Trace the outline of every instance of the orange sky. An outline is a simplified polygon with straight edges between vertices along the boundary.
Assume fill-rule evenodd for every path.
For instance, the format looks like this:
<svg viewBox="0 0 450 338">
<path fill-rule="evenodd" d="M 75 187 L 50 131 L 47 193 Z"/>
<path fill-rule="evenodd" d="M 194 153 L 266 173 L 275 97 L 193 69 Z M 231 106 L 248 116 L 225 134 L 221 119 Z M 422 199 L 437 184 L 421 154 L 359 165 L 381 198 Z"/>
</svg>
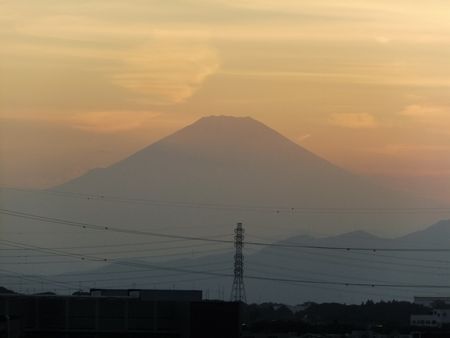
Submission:
<svg viewBox="0 0 450 338">
<path fill-rule="evenodd" d="M 46 187 L 63 182 L 93 167 L 105 166 L 203 116 L 219 114 L 254 117 L 276 129 L 300 144 L 342 166 L 359 173 L 385 177 L 387 182 L 409 187 L 413 184 L 426 193 L 450 200 L 450 29 L 450 3 L 446 0 L 344 0 L 176 0 L 172 1 L 150 0 L 121 1 L 117 0 L 45 0 L 35 1 L 16 0 L 0 2 L 0 19 L 2 50 L 0 57 L 0 148 L 1 154 L 0 185 L 27 187 Z"/>
</svg>

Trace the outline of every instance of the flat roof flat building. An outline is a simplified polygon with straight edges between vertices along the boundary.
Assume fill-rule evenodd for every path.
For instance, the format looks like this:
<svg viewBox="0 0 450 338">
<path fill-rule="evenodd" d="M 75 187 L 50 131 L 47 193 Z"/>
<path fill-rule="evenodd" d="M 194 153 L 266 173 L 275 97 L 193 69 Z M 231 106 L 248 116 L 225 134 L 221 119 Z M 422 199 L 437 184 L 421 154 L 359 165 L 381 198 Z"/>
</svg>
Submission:
<svg viewBox="0 0 450 338">
<path fill-rule="evenodd" d="M 38 338 L 79 338 L 128 338 L 142 337 L 161 338 L 238 338 L 240 333 L 239 303 L 202 300 L 202 292 L 195 290 L 160 290 L 138 289 L 91 289 L 89 293 L 69 296 L 4 294 L 0 295 L 0 337 L 17 338 L 23 337 Z M 6 331 L 14 327 L 14 332 Z"/>
<path fill-rule="evenodd" d="M 142 300 L 163 301 L 202 301 L 202 290 L 170 290 L 148 289 L 90 289 L 89 293 L 91 296 L 102 297 L 127 297 L 138 298 Z"/>
</svg>

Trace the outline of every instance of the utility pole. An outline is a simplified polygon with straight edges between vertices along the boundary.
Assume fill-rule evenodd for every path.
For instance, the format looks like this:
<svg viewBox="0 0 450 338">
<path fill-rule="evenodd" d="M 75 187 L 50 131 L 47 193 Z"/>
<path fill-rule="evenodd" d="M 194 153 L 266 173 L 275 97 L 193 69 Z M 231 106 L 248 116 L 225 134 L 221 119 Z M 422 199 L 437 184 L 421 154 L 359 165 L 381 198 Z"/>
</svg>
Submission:
<svg viewBox="0 0 450 338">
<path fill-rule="evenodd" d="M 246 296 L 244 282 L 243 278 L 244 276 L 244 258 L 242 248 L 243 250 L 244 231 L 242 223 L 237 223 L 235 230 L 235 239 L 234 246 L 235 244 L 234 267 L 234 278 L 232 286 L 231 295 L 231 301 L 240 302 L 246 302 Z"/>
</svg>

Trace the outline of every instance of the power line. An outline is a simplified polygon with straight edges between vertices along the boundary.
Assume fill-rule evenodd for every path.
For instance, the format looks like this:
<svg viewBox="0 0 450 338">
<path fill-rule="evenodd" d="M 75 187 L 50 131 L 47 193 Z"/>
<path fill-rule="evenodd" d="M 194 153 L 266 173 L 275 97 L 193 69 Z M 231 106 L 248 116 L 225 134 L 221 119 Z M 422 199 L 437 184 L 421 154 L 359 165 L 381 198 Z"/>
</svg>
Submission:
<svg viewBox="0 0 450 338">
<path fill-rule="evenodd" d="M 366 257 L 377 258 L 381 257 L 382 258 L 392 258 L 390 259 L 409 261 L 416 262 L 437 263 L 446 265 L 445 267 L 443 266 L 437 267 L 439 266 L 435 266 L 412 264 L 407 265 L 413 266 L 433 268 L 441 269 L 443 268 L 447 268 L 450 263 L 450 260 L 434 259 L 429 259 L 421 257 L 406 257 L 397 255 L 393 255 L 381 254 L 377 252 L 352 252 L 361 255 L 365 255 Z M 251 235 L 247 237 L 255 238 L 261 240 L 266 240 L 268 239 L 258 236 Z M 404 265 L 404 263 L 399 263 L 391 262 L 388 264 L 393 264 Z M 282 241 L 284 242 L 282 243 L 297 244 L 294 242 Z M 421 242 L 416 241 L 417 244 Z M 382 263 L 384 261 L 379 261 Z"/>
<path fill-rule="evenodd" d="M 374 283 L 352 282 L 329 281 L 323 280 L 296 279 L 292 278 L 280 278 L 250 275 L 246 275 L 246 279 L 279 282 L 296 283 L 301 284 L 347 286 L 368 287 L 377 287 L 425 289 L 450 289 L 450 285 L 425 284 L 395 283 Z M 225 277 L 230 278 L 234 276 L 232 274 L 200 270 L 194 270 L 183 268 L 161 266 L 147 263 L 137 262 L 126 262 L 115 260 L 110 260 L 106 258 L 93 256 L 86 256 L 69 253 L 60 252 L 61 255 L 69 255 L 78 256 L 81 260 L 103 261 L 118 265 L 143 268 L 151 268 L 157 270 L 171 271 L 192 274 L 196 274 L 220 277 Z M 39 250 L 46 251 L 49 249 L 38 246 L 15 242 L 16 244 L 30 247 Z"/>
<path fill-rule="evenodd" d="M 64 250 L 79 249 L 91 249 L 120 247 L 139 246 L 147 245 L 162 244 L 180 242 L 187 241 L 182 239 L 177 239 L 173 240 L 150 241 L 142 242 L 123 243 L 117 244 L 104 244 L 80 246 L 53 247 L 50 249 L 60 249 Z M 17 251 L 20 249 L 8 248 L 0 248 L 0 251 Z M 229 233 L 224 235 L 217 235 L 212 237 L 230 237 Z M 31 250 L 29 249 L 21 249 L 24 250 Z"/>
<path fill-rule="evenodd" d="M 218 243 L 223 243 L 234 244 L 232 240 L 199 237 L 193 236 L 177 235 L 137 230 L 126 229 L 108 226 L 103 226 L 95 224 L 68 220 L 57 218 L 43 216 L 12 210 L 0 208 L 0 214 L 43 222 L 64 225 L 83 229 L 103 231 L 126 234 L 159 237 L 177 239 Z M 270 247 L 301 248 L 308 249 L 350 251 L 370 251 L 375 252 L 379 251 L 402 252 L 450 252 L 450 248 L 392 248 L 370 247 L 352 247 L 346 246 L 342 247 L 334 246 L 306 245 L 300 244 L 278 243 L 268 243 L 253 241 L 245 241 L 244 244 L 248 245 Z"/>
<path fill-rule="evenodd" d="M 256 262 L 252 261 L 250 264 L 251 266 L 249 270 L 260 272 L 272 274 L 274 270 L 267 272 L 269 271 L 263 271 L 253 268 L 253 265 L 259 266 L 263 268 L 272 269 L 277 269 L 281 271 L 282 276 L 289 278 L 297 278 L 299 273 L 303 275 L 307 272 L 308 276 L 312 275 L 321 275 L 326 277 L 330 277 L 334 279 L 346 279 L 355 280 L 359 282 L 364 282 L 387 283 L 391 283 L 391 281 L 382 280 L 366 278 L 357 277 L 355 278 L 348 275 L 333 274 L 329 273 L 309 270 L 288 268 L 288 267 L 263 263 Z M 408 292 L 410 291 L 402 289 L 401 293 L 402 292 Z M 290 273 L 285 271 L 290 271 L 296 273 L 294 274 Z M 400 290 L 396 291 L 400 293 Z"/>
<path fill-rule="evenodd" d="M 4 269 L 0 269 L 0 272 L 5 273 L 11 276 L 11 275 L 15 278 L 20 278 L 18 279 L 42 283 L 43 281 L 46 282 L 57 285 L 62 285 L 66 287 L 68 289 L 75 290 L 78 288 L 68 288 L 67 285 L 73 285 L 72 282 L 67 282 L 55 281 L 55 280 L 40 276 L 29 276 L 15 272 Z"/>
<path fill-rule="evenodd" d="M 174 257 L 178 257 L 180 256 L 185 257 L 191 255 L 205 254 L 206 253 L 222 254 L 232 252 L 229 250 L 217 250 L 213 251 L 209 250 L 202 250 L 200 251 L 190 252 L 185 252 L 169 253 L 157 255 L 134 256 L 118 257 L 121 259 L 144 259 Z M 54 261 L 48 260 L 50 261 L 36 261 L 16 262 L 18 261 L 10 262 L 1 262 L 0 264 L 5 264 L 12 265 L 17 264 L 22 265 L 45 264 L 56 264 L 69 263 L 62 261 Z M 37 255 L 35 256 L 22 256 L 28 259 L 36 257 L 40 257 Z M 53 257 L 58 254 L 54 254 L 52 255 L 44 255 L 47 257 Z M 117 258 L 109 258 L 112 259 L 119 259 Z M 101 254 L 100 252 L 96 254 Z"/>
<path fill-rule="evenodd" d="M 251 205 L 197 202 L 173 201 L 144 198 L 128 197 L 94 193 L 84 193 L 56 190 L 35 190 L 15 188 L 0 188 L 4 190 L 22 191 L 20 192 L 47 194 L 68 198 L 76 198 L 80 199 L 105 202 L 105 201 L 121 203 L 149 205 L 161 207 L 170 207 L 219 210 L 230 211 L 251 211 L 255 212 L 288 213 L 329 214 L 363 214 L 396 213 L 414 213 L 445 212 L 450 212 L 450 206 L 422 207 L 352 207 L 312 207 L 261 205 Z"/>
<path fill-rule="evenodd" d="M 37 278 L 40 279 L 49 281 L 53 283 L 66 284 L 78 283 L 101 282 L 112 282 L 126 280 L 157 278 L 164 278 L 177 276 L 181 274 L 186 274 L 183 272 L 178 272 L 170 274 L 149 275 L 141 276 L 115 277 L 110 277 L 106 279 L 77 279 L 73 281 L 57 281 L 40 276 L 32 276 L 21 274 L 7 270 L 1 269 L 0 270 L 9 274 L 18 274 L 15 276 L 11 276 L 14 278 L 19 278 L 23 279 L 26 278 L 31 281 L 35 282 Z M 112 274 L 135 273 L 140 273 L 144 272 L 147 273 L 154 272 L 154 268 L 149 269 L 141 270 L 124 271 L 111 272 L 97 272 L 75 273 L 65 274 L 58 277 L 62 278 L 66 278 L 71 276 L 86 275 L 107 275 Z M 201 266 L 209 266 L 214 265 L 223 264 L 223 262 L 215 262 L 208 264 L 201 264 Z M 213 272 L 218 272 L 228 270 L 228 268 L 214 269 Z M 195 264 L 193 265 L 188 265 L 185 267 L 196 267 L 200 264 Z"/>
<path fill-rule="evenodd" d="M 311 259 L 332 264 L 345 264 L 346 266 L 357 267 L 366 269 L 383 271 L 386 270 L 391 270 L 399 272 L 403 272 L 412 274 L 416 274 L 421 271 L 396 267 L 398 266 L 403 267 L 405 264 L 387 261 L 375 261 L 358 257 L 338 256 L 329 254 L 308 252 L 300 249 L 302 254 L 312 255 Z M 54 264 L 64 264 L 73 263 L 73 261 L 54 261 L 50 260 L 46 261 L 40 261 L 30 260 L 32 261 L 20 262 L 2 262 L 2 264 L 13 265 Z M 173 254 L 131 257 L 125 257 L 127 259 L 152 258 L 174 256 L 185 256 L 191 252 L 182 252 Z M 442 266 L 433 266 L 414 264 L 407 264 L 407 266 L 422 268 L 443 270 L 447 268 Z M 284 254 L 280 252 L 269 252 L 270 255 L 285 257 L 289 259 L 298 259 L 290 255 Z M 352 263 L 343 263 L 336 261 L 336 259 L 353 260 L 364 263 L 364 265 Z M 449 275 L 450 273 L 446 272 L 428 271 L 427 274 L 429 274 L 438 276 Z M 333 260 L 326 260 L 318 258 L 317 256 L 324 256 L 333 258 Z M 261 264 L 250 256 L 250 260 L 251 264 Z M 213 252 L 216 253 L 227 253 L 230 251 L 226 250 L 227 251 Z M 40 255 L 25 257 L 28 258 L 40 257 Z M 372 266 L 373 263 L 381 265 L 382 266 Z M 282 269 L 292 269 L 287 267 L 282 267 Z M 210 253 L 211 251 L 207 249 L 206 253 Z M 46 256 L 55 256 L 55 254 L 51 255 L 43 255 Z M 294 252 L 298 252 L 299 248 Z M 358 254 L 362 254 L 360 251 Z M 197 254 L 201 252 L 196 252 Z"/>
<path fill-rule="evenodd" d="M 40 276 L 31 276 L 3 269 L 0 269 L 0 272 L 7 274 L 9 278 L 16 278 L 22 281 L 31 282 L 27 284 L 36 283 L 40 283 L 47 282 L 54 285 L 62 285 L 64 290 L 81 290 L 81 284 L 91 283 L 112 284 L 118 283 L 128 280 L 133 280 L 131 281 L 159 278 L 169 278 L 184 275 L 186 272 L 178 272 L 169 274 L 165 273 L 165 274 L 141 276 L 132 276 L 115 278 L 99 279 L 88 279 L 69 281 L 58 281 Z M 166 284 L 175 282 L 179 283 L 196 281 L 217 278 L 216 276 L 209 277 L 184 279 L 168 280 L 164 280 L 157 282 L 152 280 L 152 284 Z M 6 282 L 8 286 L 18 285 L 23 285 L 23 283 Z M 219 272 L 227 270 L 229 268 L 215 269 L 211 272 Z M 151 272 L 156 269 L 148 270 L 147 268 L 146 272 Z M 71 284 L 74 287 L 70 287 Z"/>
<path fill-rule="evenodd" d="M 349 278 L 355 279 L 349 276 L 350 275 L 334 274 L 317 271 L 302 269 L 295 268 L 283 266 L 264 263 L 252 261 L 249 265 L 253 266 L 254 265 L 269 269 L 276 269 L 280 271 L 280 273 L 287 275 L 287 271 L 288 271 L 304 275 L 305 273 L 309 274 L 335 278 Z M 374 281 L 372 282 L 386 283 L 390 283 L 390 281 L 357 277 L 358 281 L 367 282 Z"/>
<path fill-rule="evenodd" d="M 206 247 L 214 244 L 208 242 L 201 244 L 194 244 L 178 246 L 166 247 L 155 248 L 135 249 L 124 250 L 116 251 L 96 251 L 97 254 L 120 254 L 133 253 L 144 252 L 142 253 L 151 252 L 155 252 L 175 250 L 182 249 L 195 249 L 201 247 Z M 1 255 L 0 259 L 5 258 L 27 258 L 31 257 L 36 258 L 52 257 L 53 255 L 49 254 L 45 255 L 33 255 L 33 256 L 21 254 L 15 255 Z M 133 256 L 134 258 L 145 257 L 160 257 L 165 255 L 161 255 L 149 256 Z M 194 253 L 203 252 L 210 252 L 215 250 L 210 249 L 206 251 L 204 250 L 195 250 Z M 29 250 L 31 249 L 17 248 L 14 250 Z M 180 254 L 180 252 L 175 253 L 167 253 L 166 255 Z M 59 250 L 62 248 L 48 248 L 51 249 Z M 193 251 L 188 251 L 184 254 L 189 254 Z M 13 245 L 5 243 L 7 245 Z"/>
<path fill-rule="evenodd" d="M 56 256 L 60 256 L 90 261 L 101 261 L 105 262 L 113 260 L 117 260 L 117 258 L 102 258 L 100 259 L 89 254 L 79 254 L 65 251 L 39 247 L 37 246 L 16 242 L 5 240 L 0 240 L 0 241 L 5 242 L 9 245 L 18 247 L 19 248 L 23 248 L 27 247 L 31 250 L 34 251 L 50 253 L 52 257 Z M 126 259 L 132 259 L 157 258 L 173 256 L 185 256 L 191 254 L 191 252 L 181 252 L 179 253 L 166 254 L 160 255 L 144 256 L 140 256 L 126 257 Z M 194 252 L 194 254 L 203 253 L 209 253 L 212 251 L 210 250 L 200 251 Z M 229 252 L 229 250 L 223 251 L 223 250 L 216 253 L 222 253 Z M 36 262 L 29 262 L 29 264 L 33 264 Z M 27 263 L 26 261 L 21 264 Z M 45 263 L 43 262 L 37 262 L 40 263 Z M 124 259 L 123 257 L 119 259 Z M 14 262 L 13 264 L 18 262 Z"/>
<path fill-rule="evenodd" d="M 394 262 L 378 261 L 370 260 L 366 259 L 362 259 L 358 257 L 338 256 L 321 252 L 310 252 L 306 250 L 296 249 L 295 252 L 297 253 L 299 252 L 303 255 L 307 255 L 312 256 L 312 260 L 313 259 L 320 262 L 325 262 L 331 264 L 344 264 L 348 266 L 366 269 L 383 271 L 387 270 L 391 270 L 399 272 L 412 273 L 416 274 L 419 272 L 416 271 L 398 268 L 397 266 L 403 266 L 403 264 L 399 264 Z M 262 251 L 263 254 L 268 254 L 286 258 L 289 259 L 298 259 L 290 255 L 272 251 L 269 253 Z M 360 264 L 338 261 L 340 259 L 354 261 L 358 261 L 364 263 L 364 265 Z M 428 269 L 439 269 L 441 270 L 445 267 L 425 266 L 416 266 L 421 268 L 425 267 Z M 316 256 L 323 256 L 333 258 L 331 259 L 325 259 L 319 258 Z M 441 275 L 444 273 L 439 273 L 431 271 L 429 274 Z M 371 264 L 377 264 L 382 266 L 374 266 Z"/>
<path fill-rule="evenodd" d="M 395 294 L 383 292 L 384 293 L 377 293 L 373 291 L 366 288 L 363 290 L 357 287 L 349 288 L 345 286 L 334 286 L 312 285 L 303 286 L 305 287 L 322 290 L 331 291 L 335 294 L 339 292 L 351 294 L 357 294 L 366 296 L 371 295 L 371 296 L 384 297 L 388 296 L 393 298 L 402 299 L 411 299 L 411 295 L 417 295 L 417 290 L 411 289 L 401 289 L 401 294 L 399 289 L 395 289 L 396 293 Z M 257 269 L 249 268 L 249 270 L 259 273 L 268 273 Z M 440 293 L 433 291 L 427 290 L 427 295 L 433 294 L 440 295 Z M 298 286 L 298 284 L 294 283 L 285 282 L 285 284 Z M 389 289 L 388 287 L 383 289 Z"/>
</svg>

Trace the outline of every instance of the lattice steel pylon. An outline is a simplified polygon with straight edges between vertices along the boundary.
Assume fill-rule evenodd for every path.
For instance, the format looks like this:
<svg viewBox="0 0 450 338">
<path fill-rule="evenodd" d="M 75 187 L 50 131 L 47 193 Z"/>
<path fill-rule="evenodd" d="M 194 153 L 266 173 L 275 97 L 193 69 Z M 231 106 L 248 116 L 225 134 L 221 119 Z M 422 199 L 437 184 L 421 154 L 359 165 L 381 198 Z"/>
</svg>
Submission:
<svg viewBox="0 0 450 338">
<path fill-rule="evenodd" d="M 240 302 L 246 302 L 246 295 L 244 283 L 244 262 L 243 249 L 244 231 L 242 223 L 237 223 L 235 230 L 235 240 L 234 245 L 235 245 L 234 268 L 234 278 L 232 286 L 231 295 L 231 301 Z"/>
</svg>

